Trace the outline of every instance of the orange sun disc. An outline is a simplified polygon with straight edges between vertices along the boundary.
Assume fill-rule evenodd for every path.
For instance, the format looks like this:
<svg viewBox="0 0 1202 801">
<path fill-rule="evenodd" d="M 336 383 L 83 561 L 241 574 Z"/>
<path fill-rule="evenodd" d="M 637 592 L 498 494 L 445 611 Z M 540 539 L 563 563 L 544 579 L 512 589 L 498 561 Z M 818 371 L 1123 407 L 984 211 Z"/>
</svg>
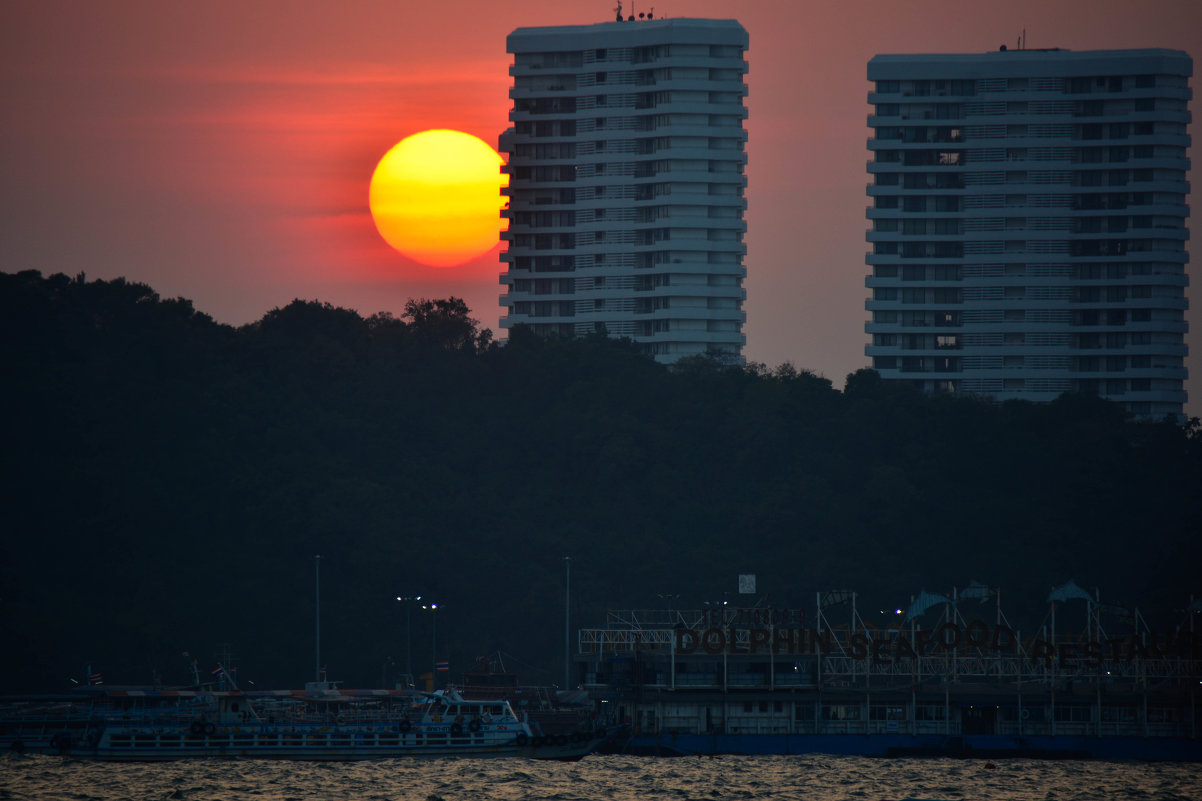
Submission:
<svg viewBox="0 0 1202 801">
<path fill-rule="evenodd" d="M 371 178 L 368 204 L 377 229 L 387 243 L 407 257 L 429 266 L 448 267 L 466 263 L 495 247 L 504 226 L 500 214 L 504 201 L 499 190 L 508 182 L 500 170 L 502 161 L 498 153 L 481 139 L 459 131 L 440 129 L 419 132 L 402 140 L 382 157 Z"/>
</svg>

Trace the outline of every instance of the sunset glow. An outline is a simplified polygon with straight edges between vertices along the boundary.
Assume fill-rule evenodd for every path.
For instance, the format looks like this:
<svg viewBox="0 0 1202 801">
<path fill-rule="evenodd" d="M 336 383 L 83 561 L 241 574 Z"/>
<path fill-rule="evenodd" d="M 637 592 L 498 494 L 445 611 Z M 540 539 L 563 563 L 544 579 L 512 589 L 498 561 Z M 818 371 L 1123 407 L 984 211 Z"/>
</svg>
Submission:
<svg viewBox="0 0 1202 801">
<path fill-rule="evenodd" d="M 511 286 L 499 284 L 497 198 L 483 217 L 482 255 L 443 270 L 401 254 L 381 236 L 366 204 L 367 186 L 381 157 L 406 136 L 434 128 L 468 132 L 497 149 L 498 137 L 514 124 L 513 61 L 505 40 L 518 27 L 609 23 L 616 4 L 454 1 L 428 4 L 373 0 L 342 4 L 307 0 L 203 3 L 45 0 L 0 4 L 6 69 L 0 71 L 7 113 L 0 137 L 5 162 L 0 254 L 7 269 L 146 282 L 165 297 L 185 297 L 222 324 L 245 325 L 296 298 L 315 298 L 368 315 L 384 310 L 399 314 L 409 298 L 464 298 L 481 324 L 499 332 L 501 319 L 512 313 Z M 894 0 L 861 0 L 850 15 L 849 4 L 691 0 L 671 7 L 654 4 L 655 17 L 736 18 L 749 32 L 746 108 L 745 357 L 768 366 L 788 362 L 836 381 L 869 363 L 865 353 L 865 216 L 868 146 L 866 62 L 875 54 L 1013 52 L 1024 27 L 1029 48 L 1079 51 L 1140 47 L 1182 49 L 1195 57 L 1194 94 L 1202 48 L 1202 3 L 1188 0 L 1024 0 L 987 4 L 929 0 L 918 15 Z M 1202 414 L 1202 327 L 1195 318 L 1185 335 L 1189 417 Z M 628 166 L 643 158 L 634 148 L 657 148 L 655 131 L 628 130 L 621 155 L 608 154 Z M 596 94 L 655 92 L 657 87 L 619 84 L 616 71 Z M 1198 263 L 1199 215 L 1195 209 L 1183 247 Z M 583 154 L 598 114 L 575 112 Z M 635 200 L 611 197 L 604 205 L 633 214 Z M 647 108 L 630 113 L 652 128 L 659 113 Z M 583 217 L 568 234 L 593 242 Z M 651 11 L 651 4 L 622 2 L 626 14 Z M 637 179 L 654 194 L 655 177 Z M 444 264 L 458 259 L 426 251 Z"/>
<path fill-rule="evenodd" d="M 500 173 L 501 159 L 495 150 L 479 138 L 459 131 L 438 129 L 421 132 L 405 138 L 386 153 L 375 169 L 370 183 L 369 202 L 372 216 L 379 233 L 392 247 L 414 261 L 437 267 L 450 267 L 465 263 L 487 252 L 497 244 L 503 222 L 499 215 L 504 201 L 499 191 L 508 178 Z"/>
</svg>

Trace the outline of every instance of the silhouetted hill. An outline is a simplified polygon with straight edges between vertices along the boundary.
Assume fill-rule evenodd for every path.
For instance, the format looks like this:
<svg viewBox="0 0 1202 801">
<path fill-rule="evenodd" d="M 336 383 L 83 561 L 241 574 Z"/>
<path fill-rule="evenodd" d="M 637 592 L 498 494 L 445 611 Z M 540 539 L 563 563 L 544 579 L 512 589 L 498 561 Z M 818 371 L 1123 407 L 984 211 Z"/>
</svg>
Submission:
<svg viewBox="0 0 1202 801">
<path fill-rule="evenodd" d="M 458 673 L 481 654 L 502 649 L 544 669 L 527 680 L 552 682 L 562 675 L 564 556 L 572 556 L 573 624 L 600 623 L 607 607 L 686 606 L 735 596 L 735 574 L 749 571 L 775 605 L 809 607 L 817 590 L 856 589 L 865 611 L 900 606 L 921 589 L 945 592 L 974 578 L 1002 588 L 1003 607 L 1018 626 L 1039 623 L 1049 587 L 1071 579 L 1174 624 L 1189 593 L 1199 591 L 1202 443 L 1195 427 L 1127 422 L 1116 405 L 1071 395 L 1049 405 L 993 404 L 952 397 L 926 398 L 860 370 L 840 393 L 826 379 L 789 367 L 729 367 L 694 359 L 666 369 L 626 342 L 603 339 L 545 340 L 516 329 L 502 348 L 480 331 L 461 301 L 411 301 L 400 319 L 297 301 L 239 329 L 218 324 L 182 299 L 164 300 L 143 284 L 0 273 L 0 356 L 3 366 L 3 551 L 0 555 L 0 675 L 8 690 L 61 689 L 90 663 L 110 682 L 185 681 L 185 650 L 210 663 L 220 643 L 231 643 L 241 662 L 240 678 L 261 687 L 296 686 L 313 675 L 314 554 L 321 554 L 322 661 L 350 685 L 373 685 L 405 666 L 406 615 L 395 596 L 419 594 L 438 602 L 437 648 Z M 412 610 L 414 672 L 428 669 L 432 656 L 429 612 Z"/>
</svg>

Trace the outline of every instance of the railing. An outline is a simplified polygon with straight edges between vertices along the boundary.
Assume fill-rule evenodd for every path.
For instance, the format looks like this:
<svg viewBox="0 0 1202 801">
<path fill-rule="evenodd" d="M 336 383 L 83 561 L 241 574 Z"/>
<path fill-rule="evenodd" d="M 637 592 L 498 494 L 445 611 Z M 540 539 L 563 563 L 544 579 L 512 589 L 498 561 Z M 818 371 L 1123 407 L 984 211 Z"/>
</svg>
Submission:
<svg viewBox="0 0 1202 801">
<path fill-rule="evenodd" d="M 710 715 L 698 714 L 668 713 L 640 729 L 641 733 L 772 735 L 863 735 L 902 734 L 959 736 L 971 732 L 971 722 L 957 717 L 958 704 L 948 708 L 952 718 L 913 720 L 911 704 L 900 705 L 903 717 L 886 719 L 863 717 L 869 713 L 867 707 L 852 707 L 861 717 L 849 719 L 828 719 L 809 702 L 799 703 L 784 711 L 757 714 L 736 711 L 739 701 L 707 705 Z M 991 733 L 1003 736 L 1092 736 L 1161 737 L 1188 736 L 1189 724 L 1184 720 L 1173 722 L 1150 722 L 1138 718 L 1122 721 L 1098 721 L 1099 709 L 1095 706 L 1073 706 L 1075 712 L 1087 715 L 1087 719 L 1051 721 L 1052 707 L 1034 704 L 1021 710 L 1028 717 L 1020 717 L 1018 706 L 1003 710 L 1010 717 L 997 717 L 987 724 Z M 1113 711 L 1112 707 L 1103 706 L 1102 711 Z"/>
<path fill-rule="evenodd" d="M 1103 691 L 1155 681 L 1168 685 L 1188 683 L 1202 676 L 1202 661 L 1171 657 L 1116 659 L 1107 656 L 1093 663 L 1080 649 L 1071 656 L 1038 657 L 987 653 L 964 647 L 953 653 L 893 659 L 889 653 L 877 659 L 852 655 L 776 654 L 776 661 L 789 660 L 795 669 L 746 671 L 746 665 L 768 658 L 766 647 L 759 653 L 750 653 L 748 638 L 733 640 L 735 652 L 725 654 L 673 653 L 672 632 L 661 632 L 661 636 L 638 639 L 612 638 L 598 650 L 580 650 L 582 656 L 637 652 L 649 669 L 642 683 L 651 686 L 756 688 L 804 688 L 816 685 L 853 688 L 874 687 L 900 687 L 922 682 L 983 683 L 996 690 L 1025 686 L 1048 688 L 1071 682 L 1098 685 Z M 681 668 L 701 659 L 718 662 L 725 674 L 717 670 L 687 671 Z M 620 643 L 629 647 L 612 647 Z"/>
</svg>

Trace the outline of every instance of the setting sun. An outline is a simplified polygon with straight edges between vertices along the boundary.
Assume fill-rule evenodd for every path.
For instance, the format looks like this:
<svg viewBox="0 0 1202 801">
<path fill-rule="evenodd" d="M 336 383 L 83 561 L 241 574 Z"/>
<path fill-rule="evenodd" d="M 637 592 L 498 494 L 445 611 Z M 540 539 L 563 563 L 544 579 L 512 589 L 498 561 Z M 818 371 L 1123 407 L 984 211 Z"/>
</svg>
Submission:
<svg viewBox="0 0 1202 801">
<path fill-rule="evenodd" d="M 479 138 L 459 131 L 440 129 L 426 131 L 406 137 L 384 155 L 373 173 L 369 194 L 370 210 L 379 233 L 392 247 L 411 259 L 430 266 L 447 267 L 463 264 L 496 246 L 503 223 L 499 215 L 503 202 L 500 190 L 507 178 L 499 172 L 502 161 L 496 151 Z"/>
</svg>

